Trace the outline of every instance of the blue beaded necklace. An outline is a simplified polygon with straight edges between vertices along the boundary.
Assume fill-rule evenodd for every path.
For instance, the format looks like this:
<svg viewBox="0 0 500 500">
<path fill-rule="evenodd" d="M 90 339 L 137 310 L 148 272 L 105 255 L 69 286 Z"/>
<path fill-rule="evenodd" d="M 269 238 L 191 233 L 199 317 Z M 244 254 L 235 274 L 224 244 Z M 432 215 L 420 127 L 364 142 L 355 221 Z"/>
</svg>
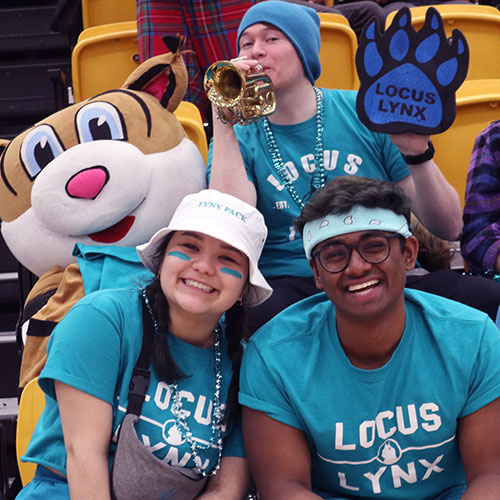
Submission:
<svg viewBox="0 0 500 500">
<path fill-rule="evenodd" d="M 316 98 L 316 122 L 317 128 L 315 142 L 315 169 L 311 185 L 311 193 L 325 185 L 326 181 L 326 176 L 324 166 L 323 135 L 325 120 L 325 111 L 323 99 L 320 91 L 317 87 L 313 87 Z M 286 189 L 299 208 L 302 209 L 305 205 L 302 198 L 298 195 L 289 176 L 287 175 L 283 160 L 267 117 L 263 118 L 263 125 L 265 133 L 267 147 L 272 160 L 273 166 L 278 176 L 281 183 Z"/>
</svg>

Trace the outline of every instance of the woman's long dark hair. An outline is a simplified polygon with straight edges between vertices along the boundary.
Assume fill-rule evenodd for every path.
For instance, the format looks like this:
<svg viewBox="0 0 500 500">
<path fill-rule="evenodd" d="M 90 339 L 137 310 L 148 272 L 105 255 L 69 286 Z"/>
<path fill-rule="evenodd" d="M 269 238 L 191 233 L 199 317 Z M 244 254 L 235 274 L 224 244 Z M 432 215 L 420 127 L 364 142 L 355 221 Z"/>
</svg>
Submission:
<svg viewBox="0 0 500 500">
<path fill-rule="evenodd" d="M 247 338 L 245 320 L 245 310 L 242 304 L 236 302 L 225 314 L 225 330 L 228 352 L 232 365 L 233 375 L 228 390 L 225 414 L 221 423 L 225 423 L 238 414 L 241 409 L 238 403 L 239 379 L 240 369 L 243 352 L 242 340 Z M 152 347 L 152 366 L 159 378 L 170 384 L 177 380 L 186 376 L 179 368 L 171 354 L 166 335 L 156 335 L 153 340 Z M 160 326 L 160 330 L 167 331 L 169 324 L 169 306 L 161 287 L 160 280 L 158 276 L 145 289 L 154 315 Z M 163 241 L 154 257 L 157 269 L 159 269 L 167 246 L 173 233 L 170 233 Z"/>
</svg>

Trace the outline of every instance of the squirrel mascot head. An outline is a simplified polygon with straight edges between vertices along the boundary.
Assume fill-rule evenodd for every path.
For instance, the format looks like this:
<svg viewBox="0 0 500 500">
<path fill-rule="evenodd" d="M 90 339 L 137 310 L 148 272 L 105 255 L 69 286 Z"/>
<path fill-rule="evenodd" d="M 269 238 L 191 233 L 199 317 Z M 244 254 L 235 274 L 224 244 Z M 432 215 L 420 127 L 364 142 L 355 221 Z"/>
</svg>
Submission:
<svg viewBox="0 0 500 500">
<path fill-rule="evenodd" d="M 65 267 L 76 260 L 72 253 L 76 243 L 133 247 L 147 241 L 159 229 L 167 225 L 177 205 L 186 194 L 199 191 L 205 187 L 205 166 L 199 150 L 188 138 L 173 112 L 183 98 L 187 85 L 187 73 L 181 56 L 182 42 L 175 38 L 174 47 L 170 39 L 170 52 L 147 60 L 132 73 L 121 88 L 105 92 L 57 112 L 36 124 L 12 140 L 0 142 L 0 212 L 2 234 L 11 252 L 27 268 L 39 277 L 54 265 Z"/>
</svg>

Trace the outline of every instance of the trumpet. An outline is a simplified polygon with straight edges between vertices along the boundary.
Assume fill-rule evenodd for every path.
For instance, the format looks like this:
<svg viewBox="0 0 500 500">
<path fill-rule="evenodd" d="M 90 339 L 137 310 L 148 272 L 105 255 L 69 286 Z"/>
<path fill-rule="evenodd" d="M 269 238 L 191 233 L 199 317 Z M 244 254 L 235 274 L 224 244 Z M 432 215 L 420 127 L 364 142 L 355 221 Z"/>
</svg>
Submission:
<svg viewBox="0 0 500 500">
<path fill-rule="evenodd" d="M 246 74 L 236 65 L 230 61 L 219 61 L 212 64 L 207 70 L 204 76 L 204 90 L 209 100 L 214 104 L 219 119 L 224 123 L 238 123 L 246 125 L 274 112 L 275 108 L 275 97 L 271 80 L 265 73 L 261 72 Z"/>
</svg>

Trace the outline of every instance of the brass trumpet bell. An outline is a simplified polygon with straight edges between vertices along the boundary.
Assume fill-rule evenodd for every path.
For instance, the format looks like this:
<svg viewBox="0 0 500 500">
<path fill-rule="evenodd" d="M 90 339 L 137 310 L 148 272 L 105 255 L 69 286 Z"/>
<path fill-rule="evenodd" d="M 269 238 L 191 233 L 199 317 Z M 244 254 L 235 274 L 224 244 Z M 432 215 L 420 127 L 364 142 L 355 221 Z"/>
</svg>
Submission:
<svg viewBox="0 0 500 500">
<path fill-rule="evenodd" d="M 212 64 L 207 70 L 204 77 L 204 87 L 207 97 L 215 106 L 219 119 L 224 123 L 238 123 L 245 125 L 257 121 L 262 117 L 273 113 L 275 109 L 275 98 L 271 80 L 265 73 L 261 72 L 247 75 L 236 65 L 230 61 L 219 61 Z"/>
</svg>

